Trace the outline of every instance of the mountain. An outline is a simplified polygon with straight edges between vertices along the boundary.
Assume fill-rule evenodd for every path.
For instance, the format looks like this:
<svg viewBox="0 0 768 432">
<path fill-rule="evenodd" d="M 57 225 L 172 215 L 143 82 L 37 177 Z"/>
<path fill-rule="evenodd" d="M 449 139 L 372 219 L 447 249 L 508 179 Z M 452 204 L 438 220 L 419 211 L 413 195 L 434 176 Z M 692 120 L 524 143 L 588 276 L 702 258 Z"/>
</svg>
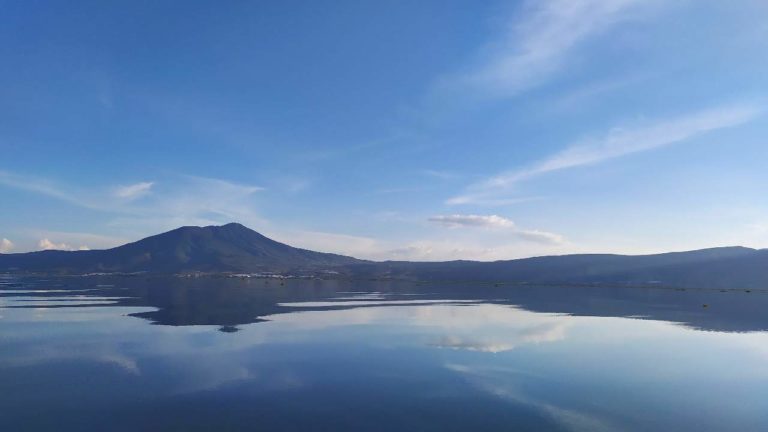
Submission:
<svg viewBox="0 0 768 432">
<path fill-rule="evenodd" d="M 436 262 L 408 262 L 400 261 L 372 262 L 335 254 L 317 252 L 296 248 L 270 239 L 240 224 L 232 223 L 222 226 L 184 227 L 108 250 L 74 251 L 48 251 L 14 254 L 0 254 L 0 271 L 35 272 L 74 274 L 101 272 L 143 272 L 167 274 L 196 272 L 229 273 L 275 272 L 285 274 L 303 274 L 326 275 L 333 272 L 341 277 L 406 279 L 415 280 L 508 282 L 530 284 L 572 284 L 653 285 L 720 288 L 768 288 L 768 251 L 739 247 L 714 248 L 694 251 L 635 256 L 602 254 L 551 256 L 492 262 L 460 261 Z"/>
<path fill-rule="evenodd" d="M 314 270 L 362 262 L 353 258 L 335 254 L 316 252 L 292 247 L 270 239 L 240 224 L 232 223 L 223 226 L 183 227 L 108 250 L 70 251 L 44 251 L 19 254 L 0 255 L 0 270 L 15 270 L 77 274 L 97 272 L 140 272 L 165 273 L 202 272 L 252 272 L 267 271 L 280 272 Z"/>
<path fill-rule="evenodd" d="M 534 284 L 569 284 L 654 285 L 688 287 L 729 288 L 768 288 L 768 250 L 759 250 L 742 247 L 721 247 L 701 250 L 636 256 L 604 254 L 586 254 L 539 257 L 493 262 L 459 261 L 420 263 L 406 262 L 360 263 L 353 266 L 358 276 L 373 277 L 393 277 L 420 280 L 437 280 L 507 282 Z"/>
</svg>

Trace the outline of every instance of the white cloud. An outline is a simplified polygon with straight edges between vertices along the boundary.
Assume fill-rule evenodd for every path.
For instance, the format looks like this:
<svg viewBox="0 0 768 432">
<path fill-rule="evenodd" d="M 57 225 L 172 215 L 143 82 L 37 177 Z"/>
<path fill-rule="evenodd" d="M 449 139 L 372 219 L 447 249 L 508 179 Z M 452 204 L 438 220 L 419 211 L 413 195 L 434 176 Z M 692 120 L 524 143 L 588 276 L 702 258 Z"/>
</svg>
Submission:
<svg viewBox="0 0 768 432">
<path fill-rule="evenodd" d="M 62 250 L 66 251 L 81 250 L 90 250 L 89 246 L 83 245 L 76 248 L 64 242 L 60 243 L 56 243 L 52 241 L 47 238 L 42 238 L 38 243 L 38 247 L 42 250 Z"/>
<path fill-rule="evenodd" d="M 463 215 L 456 214 L 452 215 L 431 216 L 428 220 L 451 228 L 466 227 L 500 228 L 506 228 L 511 229 L 515 227 L 514 222 L 506 218 L 496 215 L 483 216 L 481 215 Z"/>
<path fill-rule="evenodd" d="M 6 253 L 11 252 L 14 248 L 15 247 L 14 243 L 10 240 L 6 238 L 2 238 L 0 241 L 0 253 Z"/>
<path fill-rule="evenodd" d="M 51 241 L 47 238 L 44 238 L 39 241 L 38 245 L 40 249 L 45 250 L 72 250 L 71 246 L 65 243 L 55 243 Z"/>
<path fill-rule="evenodd" d="M 523 239 L 533 242 L 544 244 L 560 244 L 565 241 L 564 237 L 558 234 L 554 233 L 536 230 L 520 230 L 516 232 L 517 236 Z"/>
<path fill-rule="evenodd" d="M 96 234 L 80 232 L 48 231 L 50 230 L 34 230 L 29 233 L 37 238 L 49 239 L 54 238 L 58 241 L 66 245 L 84 245 L 78 248 L 82 250 L 91 248 L 98 249 L 106 249 L 118 246 L 127 243 L 132 240 L 137 240 L 136 238 L 130 239 L 100 235 Z"/>
<path fill-rule="evenodd" d="M 529 0 L 524 4 L 501 37 L 487 48 L 482 62 L 468 73 L 449 78 L 442 83 L 444 86 L 465 88 L 492 97 L 509 97 L 541 84 L 564 66 L 579 44 L 629 19 L 639 16 L 640 6 L 647 7 L 652 2 L 637 0 Z"/>
<path fill-rule="evenodd" d="M 428 221 L 436 223 L 451 228 L 465 228 L 463 227 L 476 228 L 501 229 L 506 230 L 516 237 L 523 240 L 547 245 L 555 245 L 562 244 L 565 240 L 561 235 L 553 233 L 537 230 L 533 230 L 519 229 L 512 220 L 498 215 L 465 215 L 455 214 L 429 217 Z"/>
<path fill-rule="evenodd" d="M 470 186 L 468 193 L 453 197 L 447 200 L 448 204 L 467 204 L 486 201 L 498 193 L 506 190 L 520 182 L 551 172 L 598 163 L 630 154 L 646 151 L 670 145 L 716 130 L 736 126 L 753 120 L 761 113 L 761 109 L 752 105 L 740 105 L 738 106 L 726 106 L 698 112 L 636 128 L 615 128 L 603 137 L 581 140 L 570 145 L 563 150 L 527 168 L 503 173 L 480 183 Z"/>
<path fill-rule="evenodd" d="M 123 199 L 132 200 L 148 194 L 151 190 L 155 182 L 141 182 L 132 185 L 124 186 L 119 187 L 115 189 L 114 194 L 117 197 Z"/>
</svg>

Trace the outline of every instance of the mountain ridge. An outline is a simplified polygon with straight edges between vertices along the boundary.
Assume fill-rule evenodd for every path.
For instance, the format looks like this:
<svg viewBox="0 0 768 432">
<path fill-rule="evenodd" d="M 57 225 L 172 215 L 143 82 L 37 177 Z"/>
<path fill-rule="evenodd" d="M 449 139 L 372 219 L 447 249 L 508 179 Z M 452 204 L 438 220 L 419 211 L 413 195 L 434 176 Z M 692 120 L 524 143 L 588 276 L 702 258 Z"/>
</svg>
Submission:
<svg viewBox="0 0 768 432">
<path fill-rule="evenodd" d="M 534 283 L 651 285 L 768 288 L 768 250 L 734 246 L 646 255 L 584 254 L 546 256 L 486 262 L 465 260 L 432 262 L 387 261 L 375 262 L 342 255 L 297 248 L 271 239 L 238 223 L 230 223 L 219 226 L 185 226 L 110 249 L 79 251 L 43 251 L 0 255 L 0 271 L 69 274 L 106 273 L 135 273 L 140 272 L 164 274 L 195 273 L 277 273 L 287 275 L 336 275 L 340 277 L 427 280 L 479 281 Z"/>
</svg>

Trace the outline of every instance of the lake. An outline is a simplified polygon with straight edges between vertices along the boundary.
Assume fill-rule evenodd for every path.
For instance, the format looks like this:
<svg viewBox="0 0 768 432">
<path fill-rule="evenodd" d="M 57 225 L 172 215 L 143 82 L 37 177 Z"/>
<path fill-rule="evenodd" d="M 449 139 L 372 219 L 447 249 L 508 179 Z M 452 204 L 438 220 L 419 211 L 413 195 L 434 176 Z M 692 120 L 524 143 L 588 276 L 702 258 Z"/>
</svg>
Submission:
<svg viewBox="0 0 768 432">
<path fill-rule="evenodd" d="M 512 430 L 563 431 L 753 431 L 768 430 L 768 292 L 757 290 L 684 290 L 656 288 L 577 287 L 361 281 L 146 277 L 20 277 L 0 274 L 0 424 L 5 431 L 285 430 L 290 431 L 507 431 Z"/>
</svg>

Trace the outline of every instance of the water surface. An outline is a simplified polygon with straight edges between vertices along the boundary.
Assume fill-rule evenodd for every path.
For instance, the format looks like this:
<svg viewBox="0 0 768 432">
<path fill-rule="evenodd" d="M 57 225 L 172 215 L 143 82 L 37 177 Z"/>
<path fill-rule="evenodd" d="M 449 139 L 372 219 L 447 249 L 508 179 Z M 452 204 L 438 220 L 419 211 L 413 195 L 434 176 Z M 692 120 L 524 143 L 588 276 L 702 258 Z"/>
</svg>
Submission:
<svg viewBox="0 0 768 432">
<path fill-rule="evenodd" d="M 689 431 L 768 430 L 768 293 L 762 291 L 508 286 L 335 281 L 148 278 L 37 278 L 0 275 L 0 422 L 5 430 L 119 430 L 411 430 L 415 431 L 518 430 L 662 430 Z"/>
</svg>

